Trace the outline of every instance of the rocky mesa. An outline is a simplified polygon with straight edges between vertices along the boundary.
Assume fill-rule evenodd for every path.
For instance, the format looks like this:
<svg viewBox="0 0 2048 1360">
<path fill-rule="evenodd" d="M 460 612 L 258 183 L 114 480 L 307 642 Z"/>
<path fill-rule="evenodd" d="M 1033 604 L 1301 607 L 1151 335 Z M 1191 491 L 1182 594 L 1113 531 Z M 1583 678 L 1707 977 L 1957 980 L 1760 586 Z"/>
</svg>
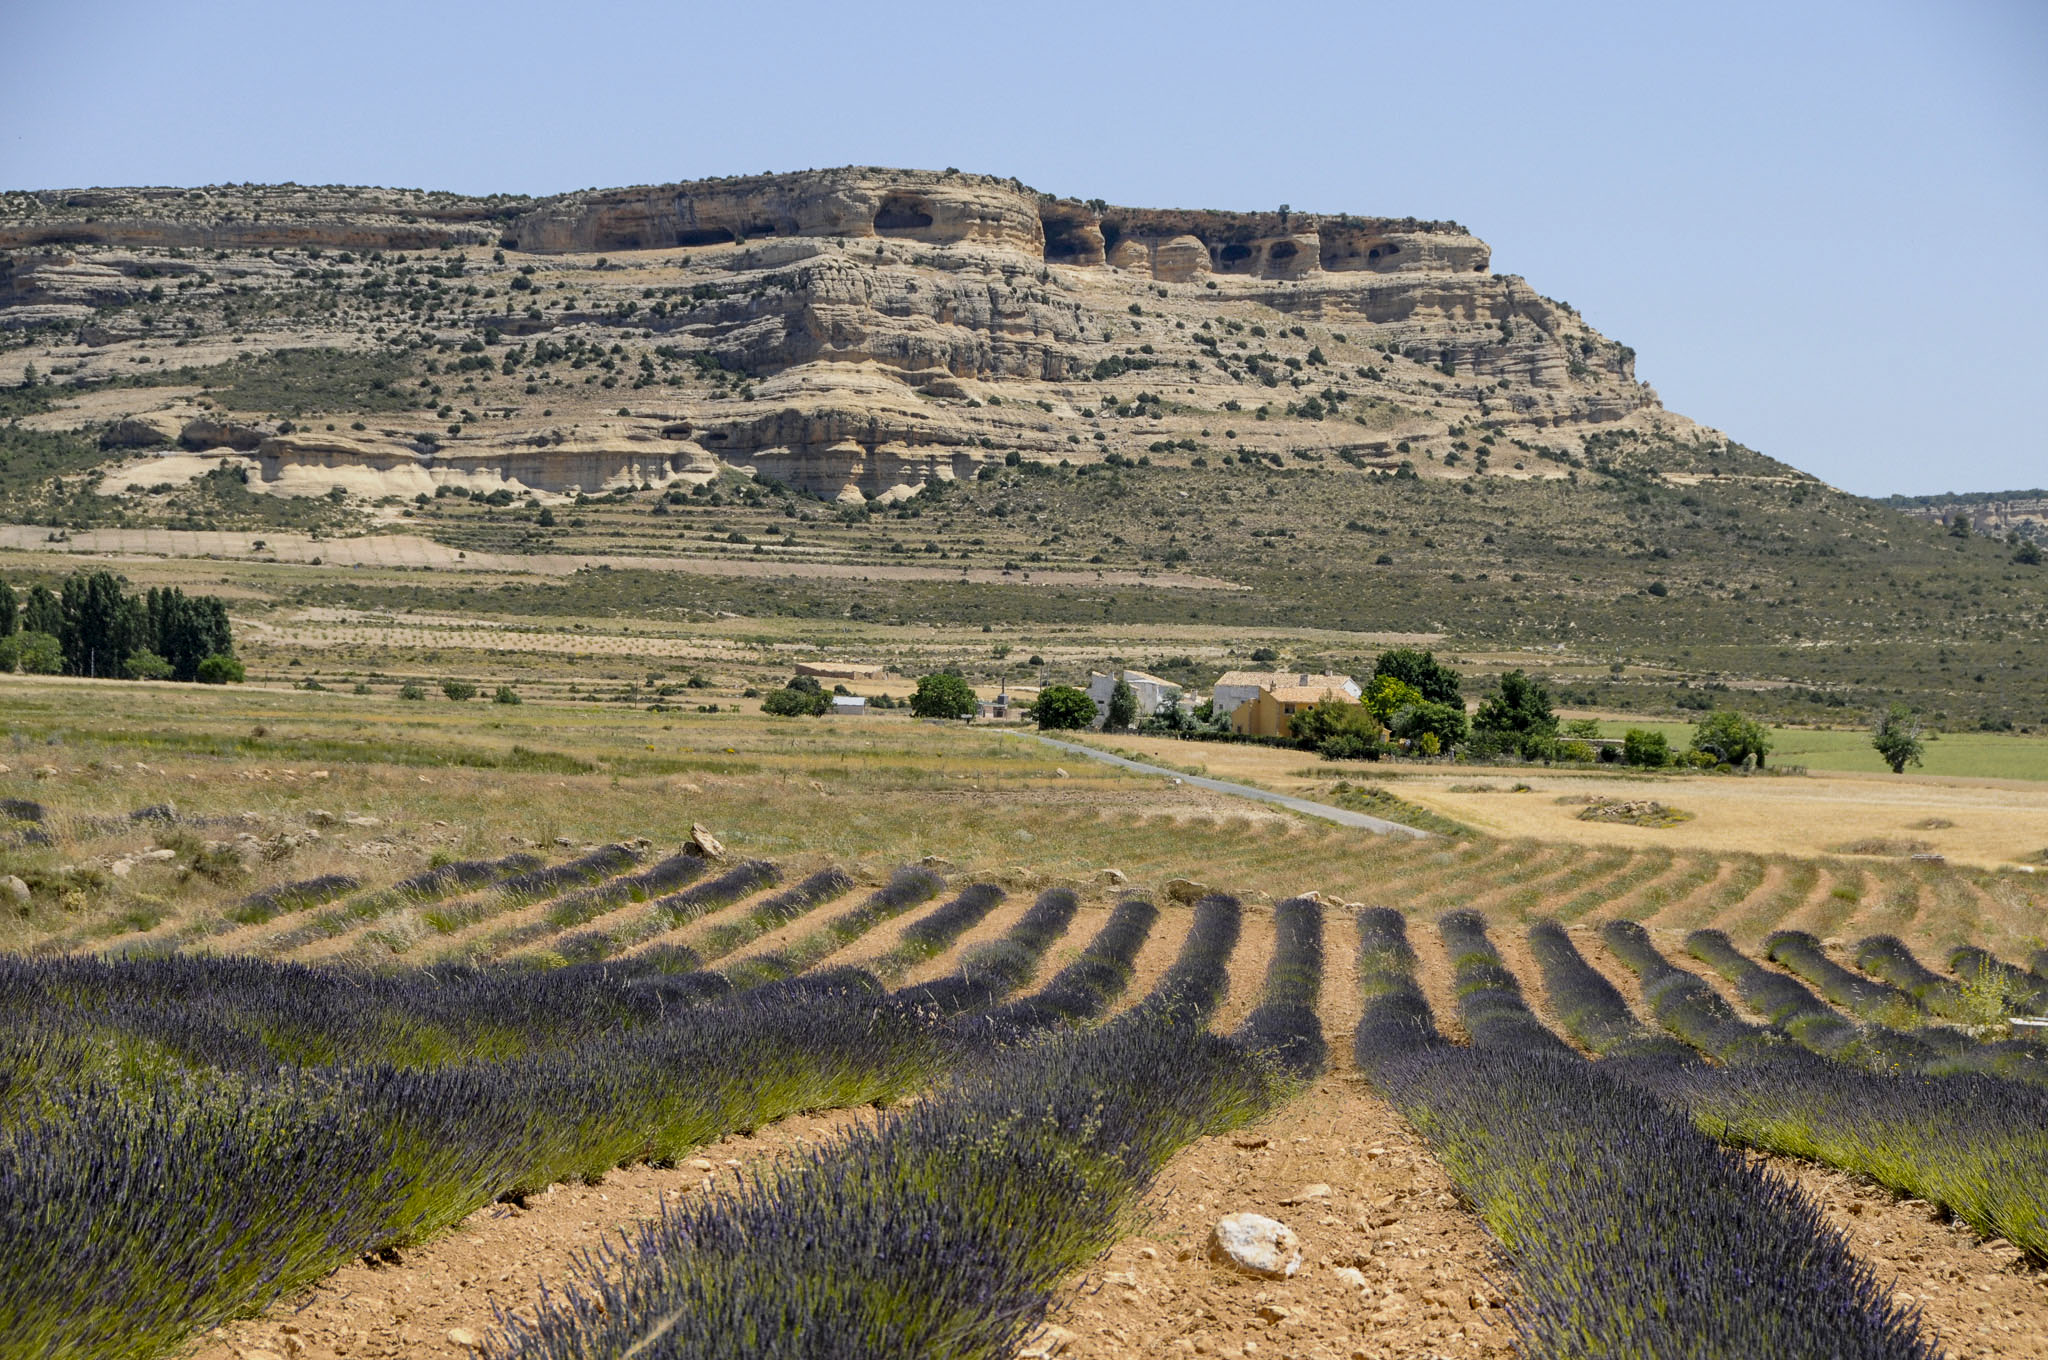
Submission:
<svg viewBox="0 0 2048 1360">
<path fill-rule="evenodd" d="M 262 491 L 411 498 L 447 485 L 549 497 L 709 478 L 731 468 L 833 500 L 895 498 L 997 461 L 1342 460 L 1369 474 L 1563 476 L 1592 459 L 1636 458 L 1684 475 L 1783 475 L 1788 471 L 1666 411 L 1633 373 L 1633 353 L 1518 277 L 1491 273 L 1489 247 L 1458 224 L 1396 217 L 1130 208 L 1039 193 L 1014 180 L 967 173 L 847 168 L 521 198 L 288 185 L 0 193 L 0 383 L 42 373 L 65 399 L 33 420 L 84 429 L 146 462 L 109 480 L 122 485 L 238 459 Z"/>
</svg>

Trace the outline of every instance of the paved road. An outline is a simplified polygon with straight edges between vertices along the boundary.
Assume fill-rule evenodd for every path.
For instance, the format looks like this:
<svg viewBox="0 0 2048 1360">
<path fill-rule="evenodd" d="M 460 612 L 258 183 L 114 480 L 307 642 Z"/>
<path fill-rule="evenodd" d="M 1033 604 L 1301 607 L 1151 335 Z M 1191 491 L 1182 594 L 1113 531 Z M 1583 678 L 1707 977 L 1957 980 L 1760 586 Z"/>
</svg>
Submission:
<svg viewBox="0 0 2048 1360">
<path fill-rule="evenodd" d="M 1390 820 L 1237 783 L 1189 774 L 1163 767 L 1144 763 L 1088 747 L 1036 734 L 1026 734 L 1045 744 L 1077 755 L 1142 773 L 1169 777 L 1193 786 L 1235 796 L 1276 804 L 1305 815 L 1382 834 L 1403 835 L 1419 839 L 1428 837 L 1431 833 Z"/>
</svg>

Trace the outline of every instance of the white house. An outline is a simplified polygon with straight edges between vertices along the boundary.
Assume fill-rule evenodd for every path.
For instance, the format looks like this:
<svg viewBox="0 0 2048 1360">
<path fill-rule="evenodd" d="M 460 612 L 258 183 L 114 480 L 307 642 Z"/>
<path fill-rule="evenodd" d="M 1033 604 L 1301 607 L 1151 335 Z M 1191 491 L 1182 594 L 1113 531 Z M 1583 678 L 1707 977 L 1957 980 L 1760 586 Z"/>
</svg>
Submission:
<svg viewBox="0 0 2048 1360">
<path fill-rule="evenodd" d="M 1181 695 L 1183 689 L 1173 682 L 1127 668 L 1119 674 L 1132 689 L 1136 698 L 1136 717 L 1141 720 L 1154 714 Z M 1119 675 L 1092 672 L 1087 691 L 1096 706 L 1097 716 L 1094 726 L 1100 729 L 1106 722 L 1109 704 Z"/>
<path fill-rule="evenodd" d="M 855 695 L 842 695 L 834 694 L 832 698 L 832 713 L 836 716 L 863 716 L 867 711 L 867 702 L 864 697 Z"/>
<path fill-rule="evenodd" d="M 1233 715 L 1240 706 L 1257 698 L 1261 690 L 1274 691 L 1286 689 L 1334 690 L 1355 700 L 1362 697 L 1362 687 L 1351 677 L 1338 674 L 1315 674 L 1299 672 L 1233 670 L 1226 672 L 1217 680 L 1212 696 L 1213 712 Z"/>
</svg>

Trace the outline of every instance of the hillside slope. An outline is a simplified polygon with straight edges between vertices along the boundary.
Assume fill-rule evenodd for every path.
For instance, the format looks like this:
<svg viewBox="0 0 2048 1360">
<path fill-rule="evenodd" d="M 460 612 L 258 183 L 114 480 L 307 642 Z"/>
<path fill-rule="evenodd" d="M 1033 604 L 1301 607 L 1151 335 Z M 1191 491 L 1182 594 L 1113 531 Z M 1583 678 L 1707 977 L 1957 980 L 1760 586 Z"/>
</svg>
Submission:
<svg viewBox="0 0 2048 1360">
<path fill-rule="evenodd" d="M 2048 573 L 1987 533 L 1964 537 L 1841 493 L 1664 408 L 1633 373 L 1633 353 L 1517 277 L 1491 274 L 1488 247 L 1458 224 L 1397 218 L 1131 209 L 1046 196 L 1004 178 L 855 168 L 520 199 L 286 185 L 0 194 L 0 518 L 14 547 L 47 549 L 50 529 L 116 531 L 87 541 L 118 551 L 277 555 L 283 533 L 416 535 L 378 560 L 535 566 L 543 574 L 492 591 L 487 608 L 504 613 L 767 613 L 893 621 L 1070 621 L 1431 633 L 1473 650 L 1570 648 L 1578 699 L 1650 710 L 1699 704 L 1698 686 L 1739 683 L 1778 714 L 1852 720 L 1900 695 L 1955 726 L 2048 726 L 2048 681 L 2027 655 L 2048 619 Z M 312 574 L 296 594 L 310 602 L 485 604 L 450 579 L 389 586 Z M 342 556 L 301 536 L 284 560 Z"/>
</svg>

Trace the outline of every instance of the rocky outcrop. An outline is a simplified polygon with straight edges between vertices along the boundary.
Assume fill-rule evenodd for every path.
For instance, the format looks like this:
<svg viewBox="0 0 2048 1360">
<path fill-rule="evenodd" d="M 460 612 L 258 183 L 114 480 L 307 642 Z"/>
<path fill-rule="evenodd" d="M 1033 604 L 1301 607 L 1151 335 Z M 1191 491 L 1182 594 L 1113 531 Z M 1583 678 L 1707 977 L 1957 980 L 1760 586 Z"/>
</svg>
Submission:
<svg viewBox="0 0 2048 1360">
<path fill-rule="evenodd" d="M 0 196 L 0 250 L 88 245 L 134 248 L 408 250 L 491 243 L 539 254 L 616 252 L 725 245 L 782 238 L 898 239 L 928 246 L 989 246 L 1053 264 L 1145 268 L 1169 242 L 1177 248 L 1166 278 L 1194 278 L 1188 242 L 1200 243 L 1214 272 L 1291 280 L 1320 272 L 1486 272 L 1489 250 L 1454 223 L 1307 214 L 1133 209 L 1043 196 L 1012 179 L 962 173 L 851 167 L 565 194 L 545 199 L 481 198 L 398 190 L 262 186 L 58 191 Z"/>
<path fill-rule="evenodd" d="M 1035 195 L 1014 181 L 961 173 L 848 169 L 747 177 L 562 196 L 515 217 L 503 233 L 522 250 L 543 252 L 628 250 L 724 244 L 781 236 L 888 237 L 935 245 L 966 243 L 998 246 L 1042 257 L 1045 245 Z"/>
</svg>

